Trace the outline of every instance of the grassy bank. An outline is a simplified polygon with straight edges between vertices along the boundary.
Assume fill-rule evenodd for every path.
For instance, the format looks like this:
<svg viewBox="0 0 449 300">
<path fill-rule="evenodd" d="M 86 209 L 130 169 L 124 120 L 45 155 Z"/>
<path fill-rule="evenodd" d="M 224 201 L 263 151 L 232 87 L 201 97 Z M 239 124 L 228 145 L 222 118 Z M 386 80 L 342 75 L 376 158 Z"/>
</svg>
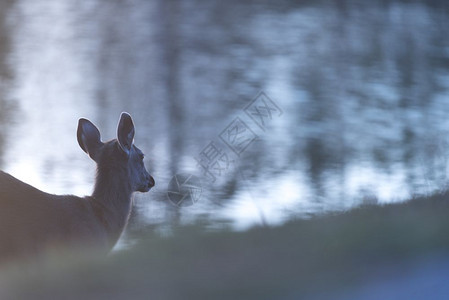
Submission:
<svg viewBox="0 0 449 300">
<path fill-rule="evenodd" d="M 449 253 L 449 208 L 448 193 L 392 205 L 362 207 L 346 213 L 316 217 L 310 220 L 296 220 L 275 228 L 254 228 L 245 232 L 218 231 L 211 232 L 198 225 L 175 229 L 171 237 L 162 237 L 150 231 L 133 249 L 115 253 L 107 258 L 99 258 L 93 255 L 61 254 L 29 264 L 4 268 L 0 273 L 0 299 L 35 299 L 81 299 L 128 299 L 132 298 L 149 299 L 297 299 L 302 296 L 355 286 L 381 268 L 400 268 L 415 260 L 427 255 Z"/>
</svg>

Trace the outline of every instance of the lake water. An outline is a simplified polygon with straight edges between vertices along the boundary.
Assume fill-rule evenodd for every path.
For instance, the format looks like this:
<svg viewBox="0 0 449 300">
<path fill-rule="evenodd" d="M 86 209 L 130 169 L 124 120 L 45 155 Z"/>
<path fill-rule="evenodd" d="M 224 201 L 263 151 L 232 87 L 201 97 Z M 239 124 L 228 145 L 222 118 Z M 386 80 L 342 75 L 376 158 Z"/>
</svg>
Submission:
<svg viewBox="0 0 449 300">
<path fill-rule="evenodd" d="M 383 203 L 406 200 L 413 196 L 431 194 L 444 189 L 447 185 L 449 132 L 449 11 L 445 2 L 372 1 L 361 4 L 356 1 L 322 2 L 267 1 L 255 2 L 225 1 L 81 1 L 36 1 L 14 0 L 0 4 L 0 168 L 43 190 L 54 193 L 86 195 L 92 191 L 95 164 L 81 151 L 75 139 L 78 117 L 87 117 L 99 127 L 105 140 L 114 138 L 120 112 L 127 111 L 133 116 L 136 127 L 136 143 L 146 154 L 146 166 L 157 182 L 151 193 L 137 195 L 134 223 L 161 227 L 204 220 L 227 220 L 238 229 L 261 223 L 278 224 L 290 219 L 330 211 L 344 210 L 365 203 Z M 192 174 L 198 179 L 194 205 L 178 208 L 167 197 L 170 181 L 177 174 Z M 207 172 L 203 167 L 207 159 L 214 160 Z"/>
</svg>

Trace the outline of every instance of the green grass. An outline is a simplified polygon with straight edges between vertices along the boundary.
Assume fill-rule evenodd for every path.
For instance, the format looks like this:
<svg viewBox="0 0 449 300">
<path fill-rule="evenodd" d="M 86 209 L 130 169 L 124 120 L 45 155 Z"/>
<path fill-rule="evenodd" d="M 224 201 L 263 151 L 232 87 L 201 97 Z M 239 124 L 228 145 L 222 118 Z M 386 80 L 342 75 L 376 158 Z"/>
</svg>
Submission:
<svg viewBox="0 0 449 300">
<path fill-rule="evenodd" d="M 279 227 L 268 227 L 254 228 L 245 232 L 234 232 L 227 230 L 212 232 L 199 225 L 176 228 L 170 237 L 162 237 L 153 232 L 148 232 L 132 249 L 115 253 L 105 258 L 89 254 L 61 253 L 26 264 L 12 265 L 0 271 L 0 299 L 81 299 L 128 299 L 132 298 L 149 299 L 281 299 L 294 295 L 293 299 L 324 290 L 337 290 L 356 285 L 364 278 L 369 277 L 373 270 L 385 266 L 400 265 L 428 255 L 449 253 L 449 204 L 447 193 L 393 205 L 363 207 L 344 213 L 322 216 L 307 220 L 296 220 Z"/>
</svg>

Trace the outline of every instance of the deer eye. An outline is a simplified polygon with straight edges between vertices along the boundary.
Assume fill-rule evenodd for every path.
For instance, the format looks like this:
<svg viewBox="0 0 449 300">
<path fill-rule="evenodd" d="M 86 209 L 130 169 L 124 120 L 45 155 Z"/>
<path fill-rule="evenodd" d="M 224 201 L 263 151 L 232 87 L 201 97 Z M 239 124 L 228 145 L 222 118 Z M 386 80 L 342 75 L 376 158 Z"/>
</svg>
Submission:
<svg viewBox="0 0 449 300">
<path fill-rule="evenodd" d="M 145 154 L 140 154 L 139 157 L 142 161 L 143 160 L 145 156 L 143 155 Z"/>
</svg>

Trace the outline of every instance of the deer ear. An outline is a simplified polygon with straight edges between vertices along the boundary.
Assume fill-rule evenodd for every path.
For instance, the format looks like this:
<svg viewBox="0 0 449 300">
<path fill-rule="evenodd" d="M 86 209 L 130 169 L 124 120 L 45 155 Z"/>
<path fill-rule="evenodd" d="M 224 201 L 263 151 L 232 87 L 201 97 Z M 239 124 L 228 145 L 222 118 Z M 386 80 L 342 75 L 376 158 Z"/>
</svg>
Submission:
<svg viewBox="0 0 449 300">
<path fill-rule="evenodd" d="M 84 152 L 86 152 L 94 161 L 96 157 L 99 149 L 102 144 L 99 131 L 95 125 L 87 119 L 81 118 L 78 123 L 77 135 L 77 139 L 80 146 Z"/>
<path fill-rule="evenodd" d="M 117 131 L 117 138 L 121 149 L 128 155 L 130 153 L 133 143 L 135 131 L 133 122 L 131 117 L 128 113 L 124 112 L 123 112 L 120 117 L 120 118 Z"/>
</svg>

